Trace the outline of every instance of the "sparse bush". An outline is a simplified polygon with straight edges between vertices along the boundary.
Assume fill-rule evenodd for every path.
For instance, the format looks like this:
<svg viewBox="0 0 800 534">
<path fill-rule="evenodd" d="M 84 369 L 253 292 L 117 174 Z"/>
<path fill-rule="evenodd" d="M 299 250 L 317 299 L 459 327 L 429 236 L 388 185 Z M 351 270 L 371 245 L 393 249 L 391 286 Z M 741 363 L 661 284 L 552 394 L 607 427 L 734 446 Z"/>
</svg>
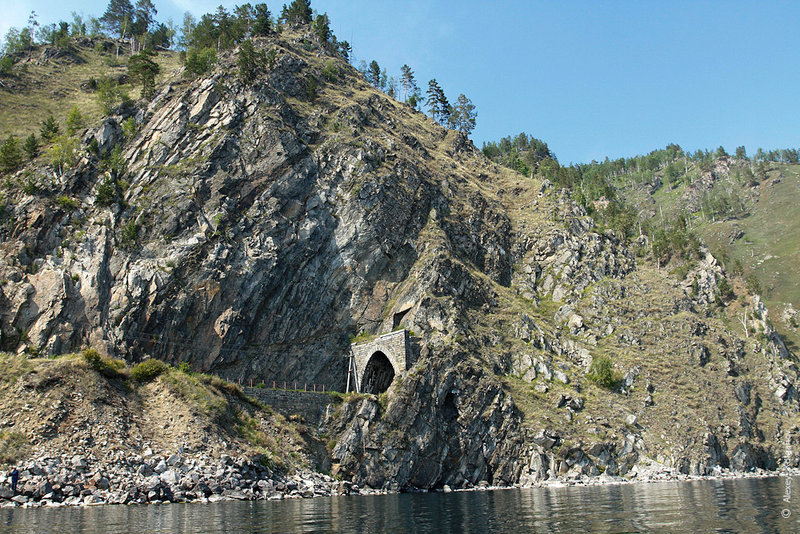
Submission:
<svg viewBox="0 0 800 534">
<path fill-rule="evenodd" d="M 77 161 L 79 143 L 77 139 L 66 135 L 62 135 L 55 139 L 48 152 L 49 159 L 51 164 L 58 169 L 60 174 L 74 165 Z"/>
<path fill-rule="evenodd" d="M 80 354 L 89 365 L 93 369 L 107 378 L 117 378 L 123 375 L 122 371 L 126 368 L 124 361 L 118 359 L 107 357 L 100 355 L 98 351 L 94 349 L 86 349 Z"/>
<path fill-rule="evenodd" d="M 749 274 L 745 279 L 745 285 L 748 291 L 752 295 L 761 295 L 762 289 L 760 282 L 755 274 Z"/>
<path fill-rule="evenodd" d="M 0 464 L 13 464 L 26 457 L 30 450 L 30 445 L 24 433 L 13 431 L 0 431 Z"/>
<path fill-rule="evenodd" d="M 113 79 L 105 78 L 99 81 L 96 93 L 95 92 L 97 101 L 100 106 L 103 113 L 108 115 L 121 105 L 130 102 L 130 98 Z"/>
<path fill-rule="evenodd" d="M 85 127 L 85 121 L 83 116 L 77 106 L 74 106 L 70 111 L 66 121 L 67 132 L 69 135 L 73 135 Z"/>
<path fill-rule="evenodd" d="M 266 56 L 266 62 L 267 66 L 270 70 L 273 69 L 277 61 L 277 51 L 273 48 L 268 51 L 268 52 Z"/>
<path fill-rule="evenodd" d="M 139 229 L 137 224 L 135 220 L 131 220 L 122 228 L 120 238 L 120 244 L 125 248 L 130 248 L 134 246 L 137 238 Z"/>
<path fill-rule="evenodd" d="M 168 372 L 163 375 L 163 380 L 174 393 L 197 407 L 200 412 L 220 421 L 227 412 L 228 404 L 225 396 L 207 386 L 212 385 L 208 379 L 210 375 L 190 374 L 179 372 Z M 220 378 L 216 380 L 223 382 Z"/>
<path fill-rule="evenodd" d="M 66 195 L 60 195 L 57 200 L 57 204 L 62 208 L 69 211 L 76 209 L 80 206 L 80 202 L 77 200 Z"/>
<path fill-rule="evenodd" d="M 0 58 L 0 76 L 9 76 L 11 75 L 14 62 L 13 58 L 7 55 Z"/>
<path fill-rule="evenodd" d="M 591 381 L 604 388 L 608 389 L 612 389 L 616 386 L 617 380 L 613 368 L 613 364 L 610 358 L 603 356 L 593 358 L 587 377 Z"/>
<path fill-rule="evenodd" d="M 208 47 L 200 50 L 194 48 L 189 50 L 186 55 L 186 59 L 184 65 L 187 73 L 196 77 L 204 75 L 211 70 L 216 60 L 216 54 L 213 48 Z"/>
<path fill-rule="evenodd" d="M 722 278 L 717 285 L 719 292 L 719 296 L 723 301 L 727 301 L 731 300 L 735 296 L 732 288 L 729 282 L 724 278 Z"/>
<path fill-rule="evenodd" d="M 311 77 L 307 82 L 306 91 L 306 98 L 310 101 L 314 101 L 317 97 L 317 82 L 315 78 Z"/>
<path fill-rule="evenodd" d="M 132 369 L 130 375 L 133 380 L 140 383 L 145 383 L 153 380 L 168 370 L 169 366 L 159 359 L 149 358 L 135 365 Z"/>
<path fill-rule="evenodd" d="M 331 82 L 335 81 L 339 74 L 339 69 L 334 60 L 328 60 L 325 65 L 322 71 L 322 75 L 329 81 Z"/>
<path fill-rule="evenodd" d="M 182 362 L 177 366 L 177 370 L 182 373 L 187 374 L 192 374 L 191 368 L 187 362 Z"/>
</svg>

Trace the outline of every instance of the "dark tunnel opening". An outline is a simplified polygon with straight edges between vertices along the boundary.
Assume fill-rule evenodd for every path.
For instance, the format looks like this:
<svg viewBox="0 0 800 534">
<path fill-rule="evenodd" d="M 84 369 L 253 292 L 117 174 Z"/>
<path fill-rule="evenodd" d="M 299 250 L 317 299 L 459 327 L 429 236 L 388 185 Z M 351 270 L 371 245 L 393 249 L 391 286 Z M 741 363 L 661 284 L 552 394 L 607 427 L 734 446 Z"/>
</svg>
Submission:
<svg viewBox="0 0 800 534">
<path fill-rule="evenodd" d="M 392 383 L 395 373 L 392 365 L 387 356 L 382 352 L 378 351 L 371 356 L 365 368 L 362 383 L 361 391 L 365 393 L 378 394 L 385 392 Z"/>
</svg>

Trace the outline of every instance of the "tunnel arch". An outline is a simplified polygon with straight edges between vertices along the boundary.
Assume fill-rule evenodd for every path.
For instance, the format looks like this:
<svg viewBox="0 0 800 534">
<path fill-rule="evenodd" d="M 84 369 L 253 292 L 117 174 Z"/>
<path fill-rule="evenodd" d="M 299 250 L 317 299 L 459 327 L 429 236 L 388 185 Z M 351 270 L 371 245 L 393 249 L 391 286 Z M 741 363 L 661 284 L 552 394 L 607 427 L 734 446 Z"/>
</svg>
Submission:
<svg viewBox="0 0 800 534">
<path fill-rule="evenodd" d="M 361 392 L 365 393 L 376 394 L 384 393 L 389 387 L 394 379 L 395 373 L 394 367 L 388 357 L 381 351 L 376 351 L 370 357 L 363 371 L 363 377 L 361 385 Z"/>
</svg>

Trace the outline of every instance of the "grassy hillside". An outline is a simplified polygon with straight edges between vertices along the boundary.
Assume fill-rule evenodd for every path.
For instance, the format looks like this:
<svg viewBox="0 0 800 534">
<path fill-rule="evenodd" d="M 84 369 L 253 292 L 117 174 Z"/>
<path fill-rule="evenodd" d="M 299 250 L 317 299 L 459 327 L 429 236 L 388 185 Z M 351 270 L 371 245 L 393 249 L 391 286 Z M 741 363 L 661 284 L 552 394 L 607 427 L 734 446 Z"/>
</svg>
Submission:
<svg viewBox="0 0 800 534">
<path fill-rule="evenodd" d="M 208 375 L 196 374 L 170 367 L 154 359 L 130 368 L 121 361 L 99 356 L 95 351 L 88 350 L 80 354 L 71 354 L 53 358 L 30 358 L 23 355 L 0 354 L 0 416 L 10 430 L 0 432 L 0 465 L 14 463 L 36 451 L 90 454 L 102 457 L 118 452 L 139 451 L 149 447 L 157 451 L 171 451 L 183 446 L 188 453 L 203 453 L 216 457 L 222 454 L 262 454 L 272 465 L 288 468 L 305 466 L 309 460 L 302 455 L 303 442 L 294 425 L 243 395 L 239 387 Z"/>
<path fill-rule="evenodd" d="M 484 145 L 484 155 L 523 174 L 536 174 L 572 191 L 573 195 L 593 217 L 599 230 L 610 229 L 636 247 L 639 256 L 667 269 L 680 282 L 701 258 L 697 245 L 705 244 L 726 270 L 728 282 L 733 291 L 721 303 L 733 325 L 746 296 L 759 294 L 770 309 L 770 318 L 794 351 L 800 342 L 795 319 L 783 318 L 787 304 L 800 309 L 800 274 L 796 267 L 800 258 L 800 242 L 796 238 L 800 229 L 800 170 L 795 149 L 760 151 L 749 159 L 741 146 L 732 157 L 722 149 L 685 153 L 677 144 L 632 158 L 561 167 L 545 143 L 524 134 Z"/>
<path fill-rule="evenodd" d="M 800 308 L 800 251 L 800 164 L 775 164 L 769 172 L 768 178 L 753 189 L 754 196 L 749 215 L 745 217 L 704 224 L 698 227 L 698 232 L 713 250 L 722 251 L 731 266 L 741 265 L 745 279 L 752 274 L 757 280 L 763 297 L 771 312 L 771 319 L 783 336 L 792 344 L 791 348 L 796 353 L 800 340 L 797 327 L 790 322 L 782 321 L 782 315 L 787 303 L 791 303 L 795 309 Z M 738 239 L 731 238 L 740 235 Z"/>
<path fill-rule="evenodd" d="M 53 47 L 39 47 L 22 57 L 13 68 L 11 76 L 0 78 L 0 110 L 0 141 L 12 134 L 22 139 L 32 133 L 39 135 L 40 122 L 52 114 L 62 126 L 71 109 L 76 106 L 89 123 L 103 116 L 93 86 L 92 80 L 98 81 L 106 77 L 122 82 L 119 87 L 134 99 L 139 98 L 139 88 L 134 86 L 127 75 L 128 50 L 121 48 L 117 57 L 116 49 L 111 41 L 98 39 L 82 39 L 74 41 L 70 51 L 60 51 Z M 180 66 L 179 56 L 177 52 L 166 51 L 158 54 L 155 61 L 162 67 L 159 82 L 172 75 Z"/>
</svg>

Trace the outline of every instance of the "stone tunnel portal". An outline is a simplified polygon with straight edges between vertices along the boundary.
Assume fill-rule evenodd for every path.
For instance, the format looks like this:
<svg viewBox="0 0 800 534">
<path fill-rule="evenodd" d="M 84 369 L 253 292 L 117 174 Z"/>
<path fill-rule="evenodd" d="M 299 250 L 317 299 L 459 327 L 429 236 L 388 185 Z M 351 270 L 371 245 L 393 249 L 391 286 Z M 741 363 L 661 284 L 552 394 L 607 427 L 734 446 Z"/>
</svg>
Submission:
<svg viewBox="0 0 800 534">
<path fill-rule="evenodd" d="M 363 378 L 361 386 L 361 391 L 365 393 L 378 394 L 385 392 L 389 387 L 394 379 L 395 373 L 393 366 L 387 356 L 382 351 L 377 351 L 369 359 L 363 373 Z"/>
<path fill-rule="evenodd" d="M 347 391 L 351 386 L 351 371 L 356 390 L 365 393 L 376 394 L 386 392 L 395 377 L 407 371 L 411 364 L 409 345 L 409 334 L 407 330 L 400 330 L 385 334 L 366 342 L 351 344 L 350 357 L 350 368 L 347 379 Z"/>
</svg>

